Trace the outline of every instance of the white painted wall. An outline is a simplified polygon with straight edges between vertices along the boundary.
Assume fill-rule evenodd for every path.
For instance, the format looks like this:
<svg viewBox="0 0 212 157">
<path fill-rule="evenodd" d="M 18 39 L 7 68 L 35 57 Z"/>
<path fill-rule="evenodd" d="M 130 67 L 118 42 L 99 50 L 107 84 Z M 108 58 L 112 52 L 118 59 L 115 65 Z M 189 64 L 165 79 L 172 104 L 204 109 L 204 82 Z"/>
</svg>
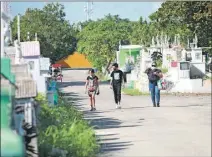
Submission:
<svg viewBox="0 0 212 157">
<path fill-rule="evenodd" d="M 174 86 L 170 91 L 170 93 L 174 92 L 175 94 L 175 92 L 186 93 L 192 93 L 192 89 L 191 80 L 189 79 L 181 79 L 176 82 L 174 82 L 175 85 Z"/>
<path fill-rule="evenodd" d="M 37 81 L 38 86 L 37 87 L 38 92 L 44 94 L 47 92 L 46 87 L 46 77 L 42 76 L 39 76 L 39 79 Z"/>
<path fill-rule="evenodd" d="M 178 81 L 179 77 L 179 69 L 176 67 L 172 67 L 171 69 L 170 67 L 167 77 L 168 80 L 174 82 Z"/>
<path fill-rule="evenodd" d="M 172 56 L 172 52 L 171 49 L 164 49 L 162 50 L 163 58 L 163 65 L 161 66 L 168 68 L 170 68 L 170 62 L 171 61 L 167 60 L 167 55 L 168 55 Z"/>
<path fill-rule="evenodd" d="M 141 53 L 141 58 L 140 67 L 141 73 L 144 73 L 147 68 L 151 67 L 152 61 L 151 57 L 149 53 L 150 52 L 145 52 L 143 49 Z"/>
<path fill-rule="evenodd" d="M 204 86 L 203 83 L 202 79 L 180 79 L 177 83 L 176 81 L 175 87 L 169 92 L 173 92 L 188 93 L 211 93 L 211 87 L 209 86 Z"/>
<path fill-rule="evenodd" d="M 202 53 L 202 50 L 198 48 L 193 49 L 191 53 L 192 55 L 192 62 L 190 62 L 189 69 L 185 70 L 180 70 L 180 62 L 179 62 L 177 67 L 172 67 L 171 68 L 170 63 L 167 59 L 167 54 L 171 55 L 173 60 L 178 61 L 176 60 L 180 58 L 179 57 L 174 49 L 165 48 L 162 52 L 163 52 L 163 66 L 168 67 L 169 67 L 169 71 L 167 75 L 166 74 L 165 79 L 173 83 L 173 87 L 167 92 L 171 93 L 177 92 L 184 93 L 211 93 L 211 86 L 207 85 L 204 85 L 202 79 L 190 79 L 190 76 L 194 75 L 200 72 L 204 73 L 205 75 L 205 63 L 202 63 L 202 54 L 200 58 L 197 58 L 195 54 L 198 53 Z M 142 92 L 149 92 L 148 84 L 148 80 L 145 74 L 143 74 L 147 67 L 148 63 L 151 64 L 151 58 L 149 58 L 149 53 L 144 53 L 146 52 L 141 51 L 141 58 L 142 58 L 140 63 L 141 71 L 141 76 L 137 77 L 136 84 L 135 82 L 135 87 L 141 91 Z M 131 76 L 128 76 L 130 80 L 135 80 L 136 77 L 134 75 L 136 74 L 131 74 Z M 182 61 L 185 57 L 185 49 L 184 52 L 181 52 L 181 56 L 180 54 Z M 155 49 L 152 48 L 148 49 L 150 53 L 151 54 L 154 50 Z M 166 92 L 167 91 L 160 91 L 162 92 Z"/>
<path fill-rule="evenodd" d="M 205 75 L 206 71 L 206 64 L 201 62 L 197 63 L 199 62 L 195 63 L 191 62 L 190 73 L 191 78 L 196 77 L 194 76 L 198 76 L 203 77 Z"/>
<path fill-rule="evenodd" d="M 47 83 L 46 85 L 47 79 L 48 77 L 52 77 L 48 74 L 48 71 L 42 70 L 40 72 L 40 76 L 38 81 L 37 81 L 39 85 L 38 88 L 38 92 L 41 93 L 46 94 L 47 92 Z"/>
<path fill-rule="evenodd" d="M 198 63 L 203 62 L 202 49 L 200 48 L 195 48 L 191 50 L 192 62 L 200 62 Z"/>
<path fill-rule="evenodd" d="M 24 57 L 24 61 L 27 63 L 31 62 L 30 61 L 34 62 L 34 69 L 30 69 L 31 75 L 32 73 L 33 80 L 35 80 L 37 84 L 37 92 L 40 93 L 44 93 L 45 95 L 46 91 L 46 78 L 44 74 L 47 72 L 40 72 L 40 61 L 38 56 L 36 57 Z"/>
<path fill-rule="evenodd" d="M 190 62 L 178 62 L 177 69 L 178 67 L 178 76 L 179 74 L 178 79 L 190 79 Z M 182 68 L 181 70 L 181 66 L 182 64 Z M 186 68 L 188 69 L 185 69 Z"/>
<path fill-rule="evenodd" d="M 24 61 L 29 64 L 30 62 L 34 62 L 34 68 L 32 69 L 30 69 L 30 71 L 32 74 L 33 78 L 35 81 L 39 80 L 40 76 L 40 66 L 39 57 L 24 57 Z"/>
<path fill-rule="evenodd" d="M 40 73 L 41 76 L 48 76 L 49 75 L 48 72 L 50 71 L 46 70 L 41 70 Z"/>
</svg>

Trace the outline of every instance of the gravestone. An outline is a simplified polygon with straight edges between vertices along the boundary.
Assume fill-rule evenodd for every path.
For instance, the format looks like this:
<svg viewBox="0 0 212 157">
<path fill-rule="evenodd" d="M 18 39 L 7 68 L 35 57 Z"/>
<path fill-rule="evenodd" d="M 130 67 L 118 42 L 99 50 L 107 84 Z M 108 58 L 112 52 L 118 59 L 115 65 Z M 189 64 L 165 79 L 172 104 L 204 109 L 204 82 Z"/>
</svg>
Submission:
<svg viewBox="0 0 212 157">
<path fill-rule="evenodd" d="M 50 76 L 48 72 L 49 72 L 50 60 L 49 58 L 42 58 L 44 57 L 40 58 L 40 77 L 39 84 L 40 82 L 39 92 L 45 94 L 46 94 L 47 90 L 47 83 L 46 85 L 47 80 Z"/>
</svg>

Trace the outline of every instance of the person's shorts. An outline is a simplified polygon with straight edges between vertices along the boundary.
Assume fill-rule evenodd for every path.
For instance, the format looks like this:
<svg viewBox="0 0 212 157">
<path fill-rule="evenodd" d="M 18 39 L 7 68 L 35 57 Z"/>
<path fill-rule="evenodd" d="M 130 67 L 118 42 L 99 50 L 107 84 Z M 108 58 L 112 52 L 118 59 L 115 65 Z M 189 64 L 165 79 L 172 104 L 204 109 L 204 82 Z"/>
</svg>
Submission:
<svg viewBox="0 0 212 157">
<path fill-rule="evenodd" d="M 91 98 L 91 96 L 95 96 L 96 94 L 96 90 L 92 91 L 88 91 L 88 94 Z"/>
</svg>

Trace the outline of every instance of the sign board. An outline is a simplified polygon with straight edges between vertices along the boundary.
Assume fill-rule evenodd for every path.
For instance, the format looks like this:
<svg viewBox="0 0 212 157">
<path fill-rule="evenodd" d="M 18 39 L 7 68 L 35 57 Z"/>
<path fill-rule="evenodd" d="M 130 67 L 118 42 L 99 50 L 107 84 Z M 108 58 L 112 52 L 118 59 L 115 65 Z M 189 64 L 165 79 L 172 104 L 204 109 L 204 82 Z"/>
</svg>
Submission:
<svg viewBox="0 0 212 157">
<path fill-rule="evenodd" d="M 40 58 L 40 70 L 49 70 L 50 63 L 50 59 L 48 58 Z"/>
<path fill-rule="evenodd" d="M 171 62 L 171 67 L 177 67 L 178 66 L 178 62 L 174 61 Z"/>
</svg>

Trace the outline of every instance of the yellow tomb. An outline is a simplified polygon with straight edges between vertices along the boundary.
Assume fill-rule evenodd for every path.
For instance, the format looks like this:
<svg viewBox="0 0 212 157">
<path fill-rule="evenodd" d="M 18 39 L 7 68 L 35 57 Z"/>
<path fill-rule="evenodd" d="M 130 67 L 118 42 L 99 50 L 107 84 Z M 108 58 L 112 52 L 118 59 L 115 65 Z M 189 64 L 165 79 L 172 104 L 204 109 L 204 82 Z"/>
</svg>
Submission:
<svg viewBox="0 0 212 157">
<path fill-rule="evenodd" d="M 75 52 L 71 55 L 70 55 L 67 57 L 56 62 L 56 64 L 61 64 L 63 68 L 92 68 L 92 64 L 86 59 L 86 56 L 77 52 Z"/>
</svg>

